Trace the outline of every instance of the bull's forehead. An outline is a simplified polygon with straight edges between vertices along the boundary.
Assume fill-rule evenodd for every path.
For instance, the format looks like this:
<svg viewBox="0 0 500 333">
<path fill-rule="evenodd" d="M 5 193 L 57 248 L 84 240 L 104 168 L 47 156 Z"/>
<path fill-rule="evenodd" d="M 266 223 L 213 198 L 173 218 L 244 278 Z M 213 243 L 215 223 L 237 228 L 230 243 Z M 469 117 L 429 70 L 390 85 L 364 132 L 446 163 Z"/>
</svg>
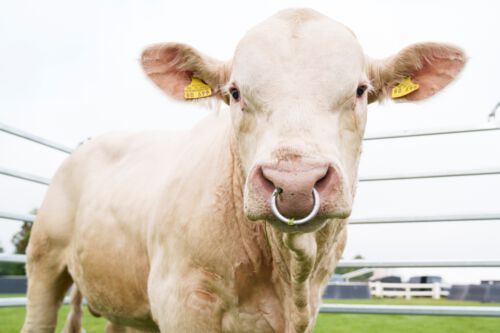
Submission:
<svg viewBox="0 0 500 333">
<path fill-rule="evenodd" d="M 354 34 L 343 25 L 312 10 L 304 9 L 293 9 L 283 11 L 260 24 L 248 32 L 238 45 L 233 61 L 232 79 L 243 89 L 258 95 L 262 99 L 273 99 L 284 93 L 305 96 L 326 96 L 330 99 L 341 98 L 354 91 L 360 79 L 363 79 L 365 58 L 361 48 Z"/>
</svg>

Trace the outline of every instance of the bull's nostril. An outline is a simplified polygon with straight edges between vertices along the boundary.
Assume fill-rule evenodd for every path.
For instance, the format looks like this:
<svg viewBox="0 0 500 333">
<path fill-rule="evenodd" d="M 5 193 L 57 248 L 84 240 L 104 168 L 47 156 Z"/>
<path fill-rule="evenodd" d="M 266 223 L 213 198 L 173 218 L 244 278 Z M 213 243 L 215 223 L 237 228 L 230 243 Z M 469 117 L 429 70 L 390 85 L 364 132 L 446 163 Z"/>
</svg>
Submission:
<svg viewBox="0 0 500 333">
<path fill-rule="evenodd" d="M 319 179 L 315 184 L 314 187 L 318 190 L 316 191 L 321 192 L 326 189 L 326 188 L 329 184 L 333 176 L 333 172 L 334 172 L 331 167 L 328 167 L 328 168 L 324 176 Z"/>
<path fill-rule="evenodd" d="M 258 173 L 258 177 L 257 178 L 260 183 L 261 186 L 267 191 L 271 193 L 275 190 L 275 184 L 265 176 L 263 171 L 262 168 L 259 168 Z M 281 188 L 280 187 L 280 193 L 284 191 Z"/>
</svg>

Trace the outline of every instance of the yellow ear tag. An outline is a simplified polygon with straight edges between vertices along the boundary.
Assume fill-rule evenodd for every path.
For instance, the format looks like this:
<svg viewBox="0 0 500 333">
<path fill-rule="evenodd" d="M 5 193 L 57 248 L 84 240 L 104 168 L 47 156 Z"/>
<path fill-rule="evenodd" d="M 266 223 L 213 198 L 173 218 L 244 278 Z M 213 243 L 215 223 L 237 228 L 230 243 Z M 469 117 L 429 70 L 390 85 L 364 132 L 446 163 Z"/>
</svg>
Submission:
<svg viewBox="0 0 500 333">
<path fill-rule="evenodd" d="M 196 99 L 208 97 L 212 95 L 212 91 L 210 86 L 205 83 L 201 80 L 195 77 L 192 77 L 192 81 L 189 85 L 185 87 L 184 92 L 184 98 L 187 99 Z"/>
<path fill-rule="evenodd" d="M 402 97 L 407 95 L 413 92 L 414 91 L 419 89 L 419 84 L 412 82 L 411 77 L 406 77 L 408 78 L 403 79 L 399 84 L 392 89 L 391 96 L 394 99 Z"/>
</svg>

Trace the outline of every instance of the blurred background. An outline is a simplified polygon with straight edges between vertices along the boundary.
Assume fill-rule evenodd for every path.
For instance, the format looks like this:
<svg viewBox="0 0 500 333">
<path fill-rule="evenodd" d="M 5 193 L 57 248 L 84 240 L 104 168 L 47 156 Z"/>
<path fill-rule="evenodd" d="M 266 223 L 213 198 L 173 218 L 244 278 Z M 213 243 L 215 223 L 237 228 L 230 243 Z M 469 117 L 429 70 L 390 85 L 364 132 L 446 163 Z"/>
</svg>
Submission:
<svg viewBox="0 0 500 333">
<path fill-rule="evenodd" d="M 464 47 L 470 59 L 459 80 L 439 95 L 425 102 L 404 104 L 391 102 L 370 105 L 367 134 L 486 125 L 489 113 L 500 100 L 500 46 L 498 42 L 500 2 L 491 1 L 458 2 L 454 1 L 413 2 L 391 1 L 267 1 L 263 2 L 209 1 L 30 1 L 0 1 L 0 122 L 38 135 L 71 147 L 86 139 L 112 130 L 187 129 L 211 111 L 192 104 L 171 101 L 144 76 L 139 65 L 140 51 L 148 44 L 167 41 L 178 41 L 192 45 L 204 53 L 223 60 L 230 58 L 239 40 L 248 29 L 279 10 L 288 7 L 311 7 L 345 24 L 354 31 L 367 54 L 374 58 L 388 57 L 409 44 L 422 41 L 448 42 Z M 370 260 L 473 260 L 500 259 L 500 221 L 467 222 L 361 225 L 351 225 L 344 259 L 351 259 L 357 255 Z M 360 183 L 352 218 L 388 216 L 418 216 L 444 214 L 500 213 L 500 175 Z M 464 170 L 500 166 L 500 131 L 365 142 L 360 172 L 361 176 L 421 172 Z M 36 174 L 50 178 L 67 155 L 0 132 L 0 166 Z M 47 187 L 0 175 L 0 211 L 27 213 L 40 205 Z M 420 269 L 392 269 L 383 273 L 407 277 L 415 275 L 439 275 L 450 283 L 477 283 L 481 280 L 500 280 L 500 269 Z M 15 251 L 11 238 L 21 229 L 22 222 L 0 220 L 0 243 L 6 253 Z"/>
</svg>

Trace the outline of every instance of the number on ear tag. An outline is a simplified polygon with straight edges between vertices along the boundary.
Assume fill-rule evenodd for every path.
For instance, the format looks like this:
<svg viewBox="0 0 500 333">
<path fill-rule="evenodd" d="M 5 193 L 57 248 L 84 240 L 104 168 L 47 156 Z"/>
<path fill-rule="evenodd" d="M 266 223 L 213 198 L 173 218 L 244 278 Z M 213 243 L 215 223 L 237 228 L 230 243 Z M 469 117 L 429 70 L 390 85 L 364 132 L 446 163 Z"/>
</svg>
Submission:
<svg viewBox="0 0 500 333">
<path fill-rule="evenodd" d="M 192 77 L 192 81 L 189 85 L 185 87 L 184 92 L 184 98 L 188 100 L 189 99 L 198 99 L 208 97 L 212 95 L 212 92 L 211 87 L 204 82 L 198 78 Z"/>
<path fill-rule="evenodd" d="M 391 96 L 394 99 L 402 97 L 407 95 L 413 92 L 414 91 L 419 89 L 419 84 L 413 82 L 410 77 L 406 77 L 408 78 L 403 79 L 399 84 L 392 89 Z"/>
</svg>

